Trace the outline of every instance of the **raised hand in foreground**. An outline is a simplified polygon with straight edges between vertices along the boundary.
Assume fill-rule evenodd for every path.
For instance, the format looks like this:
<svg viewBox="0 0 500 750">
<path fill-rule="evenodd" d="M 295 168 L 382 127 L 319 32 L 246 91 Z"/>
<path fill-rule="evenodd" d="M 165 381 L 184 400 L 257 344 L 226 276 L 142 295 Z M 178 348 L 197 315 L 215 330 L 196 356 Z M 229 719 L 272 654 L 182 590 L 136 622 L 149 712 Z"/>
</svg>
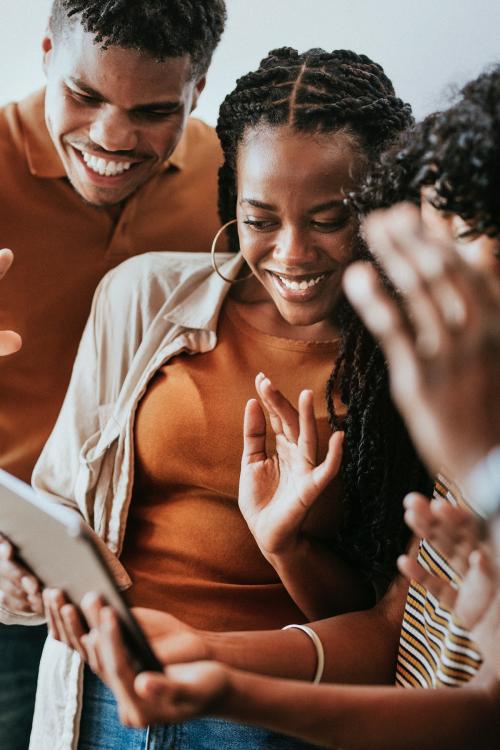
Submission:
<svg viewBox="0 0 500 750">
<path fill-rule="evenodd" d="M 432 472 L 446 466 L 454 480 L 463 485 L 471 468 L 500 442 L 500 296 L 497 280 L 477 272 L 461 259 L 453 242 L 428 236 L 417 209 L 404 205 L 370 215 L 364 224 L 370 248 L 401 295 L 403 307 L 399 306 L 383 285 L 375 267 L 368 263 L 356 263 L 347 269 L 344 279 L 345 292 L 367 327 L 379 341 L 388 360 L 392 394 L 418 449 Z"/>
</svg>

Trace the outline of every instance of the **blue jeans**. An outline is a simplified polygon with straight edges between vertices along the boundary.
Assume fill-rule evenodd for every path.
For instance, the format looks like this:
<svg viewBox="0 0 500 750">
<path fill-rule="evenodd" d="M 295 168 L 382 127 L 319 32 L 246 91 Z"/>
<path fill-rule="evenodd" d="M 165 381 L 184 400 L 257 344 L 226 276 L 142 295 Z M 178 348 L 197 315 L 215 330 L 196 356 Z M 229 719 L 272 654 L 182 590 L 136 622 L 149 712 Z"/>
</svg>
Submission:
<svg viewBox="0 0 500 750">
<path fill-rule="evenodd" d="M 0 625 L 0 750 L 27 750 L 31 729 L 40 657 L 47 635 L 47 626 L 10 626 Z"/>
<path fill-rule="evenodd" d="M 200 719 L 179 724 L 156 726 L 149 729 L 131 729 L 121 725 L 118 716 L 116 703 L 111 691 L 86 667 L 84 682 L 84 699 L 80 730 L 78 750 L 312 750 L 313 746 L 286 736 L 255 727 L 242 725 L 219 719 Z"/>
</svg>

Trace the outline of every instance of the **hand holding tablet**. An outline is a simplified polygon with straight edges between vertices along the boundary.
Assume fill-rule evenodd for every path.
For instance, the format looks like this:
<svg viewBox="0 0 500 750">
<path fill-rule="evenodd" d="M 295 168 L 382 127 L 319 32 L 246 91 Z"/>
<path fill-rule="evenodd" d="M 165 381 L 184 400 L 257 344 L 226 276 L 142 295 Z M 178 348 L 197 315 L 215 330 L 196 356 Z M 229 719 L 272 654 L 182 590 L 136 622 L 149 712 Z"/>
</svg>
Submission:
<svg viewBox="0 0 500 750">
<path fill-rule="evenodd" d="M 86 593 L 94 592 L 115 611 L 118 616 L 134 670 L 163 670 L 129 609 L 108 566 L 95 541 L 95 535 L 77 512 L 38 496 L 29 486 L 0 469 L 0 533 L 4 539 L 0 543 L 0 582 L 4 595 L 3 608 L 18 612 L 40 612 L 40 591 L 37 587 L 37 581 L 45 590 L 43 596 L 51 629 L 65 642 L 83 654 L 78 638 L 87 631 L 78 609 Z"/>
</svg>

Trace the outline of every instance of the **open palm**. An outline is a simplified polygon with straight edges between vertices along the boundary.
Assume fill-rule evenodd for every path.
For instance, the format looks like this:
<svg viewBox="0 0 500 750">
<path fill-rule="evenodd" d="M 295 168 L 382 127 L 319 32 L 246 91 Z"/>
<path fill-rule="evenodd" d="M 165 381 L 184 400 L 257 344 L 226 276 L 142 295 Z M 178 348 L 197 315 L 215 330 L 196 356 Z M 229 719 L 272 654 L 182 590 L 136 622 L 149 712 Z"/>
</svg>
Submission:
<svg viewBox="0 0 500 750">
<path fill-rule="evenodd" d="M 343 433 L 334 433 L 330 439 L 327 456 L 321 464 L 317 465 L 318 438 L 313 403 L 313 393 L 307 390 L 301 392 L 297 411 L 281 393 L 273 388 L 269 380 L 261 372 L 256 379 L 256 390 L 262 401 L 264 408 L 254 398 L 247 403 L 244 421 L 244 441 L 239 490 L 239 507 L 264 556 L 276 554 L 292 549 L 300 540 L 302 526 L 311 507 L 337 473 L 341 462 Z M 266 425 L 264 409 L 268 413 L 271 426 L 276 438 L 276 451 L 269 457 L 266 452 Z"/>
</svg>

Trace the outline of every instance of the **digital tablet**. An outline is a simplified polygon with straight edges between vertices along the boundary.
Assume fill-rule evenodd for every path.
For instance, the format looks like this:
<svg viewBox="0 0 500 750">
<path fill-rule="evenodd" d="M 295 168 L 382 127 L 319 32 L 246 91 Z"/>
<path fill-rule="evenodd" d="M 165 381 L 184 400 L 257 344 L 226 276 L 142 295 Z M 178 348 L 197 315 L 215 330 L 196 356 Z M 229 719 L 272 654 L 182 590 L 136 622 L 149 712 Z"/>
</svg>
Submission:
<svg viewBox="0 0 500 750">
<path fill-rule="evenodd" d="M 19 557 L 47 587 L 61 589 L 72 603 L 79 607 L 82 599 L 89 592 L 96 592 L 115 610 L 121 622 L 123 635 L 135 671 L 162 671 L 162 666 L 151 649 L 146 638 L 130 610 L 114 579 L 113 575 L 84 522 L 76 512 L 41 497 L 28 485 L 0 469 L 0 531 L 13 545 Z"/>
</svg>

